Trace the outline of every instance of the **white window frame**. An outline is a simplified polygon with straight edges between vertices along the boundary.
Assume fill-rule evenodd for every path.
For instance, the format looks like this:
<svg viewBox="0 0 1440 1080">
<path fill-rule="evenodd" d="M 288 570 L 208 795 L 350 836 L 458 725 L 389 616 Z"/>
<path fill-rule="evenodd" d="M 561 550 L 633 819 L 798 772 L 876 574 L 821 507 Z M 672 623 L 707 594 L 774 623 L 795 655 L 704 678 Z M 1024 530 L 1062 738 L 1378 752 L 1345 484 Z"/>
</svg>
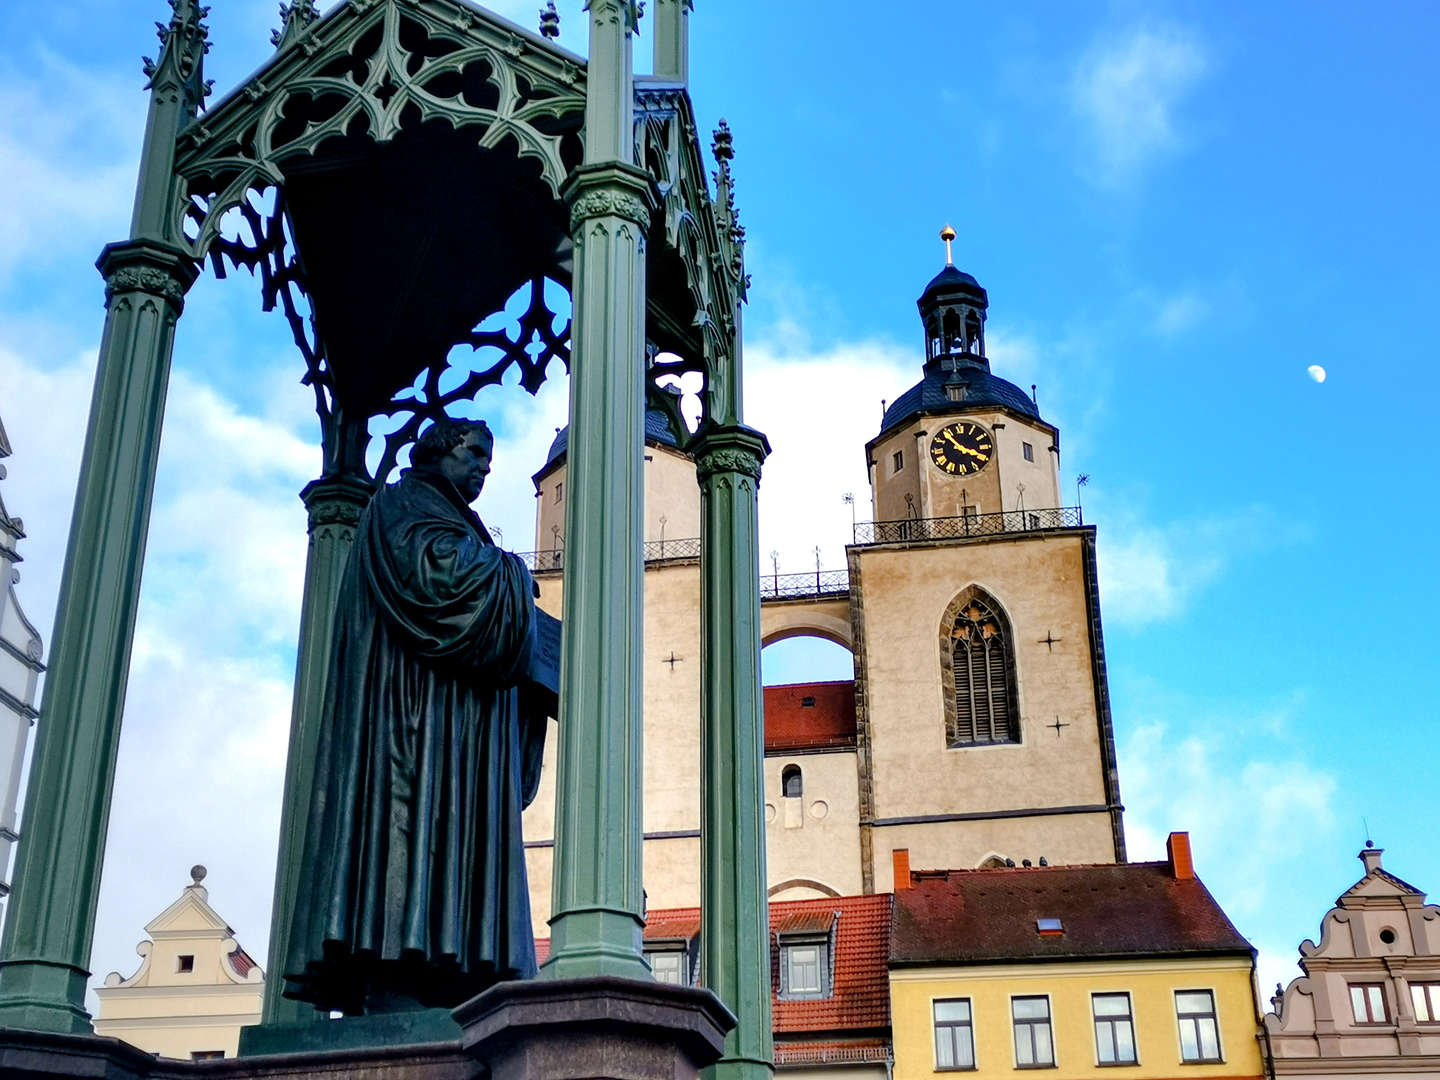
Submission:
<svg viewBox="0 0 1440 1080">
<path fill-rule="evenodd" d="M 825 974 L 824 970 L 827 960 L 827 942 L 819 940 L 800 940 L 780 943 L 784 957 L 784 997 L 791 999 L 816 999 L 825 997 Z M 814 969 L 815 975 L 814 986 L 796 987 L 794 952 L 806 949 L 814 950 L 815 956 Z"/>
<path fill-rule="evenodd" d="M 1187 1065 L 1222 1064 L 1226 1061 L 1223 1039 L 1222 1026 L 1220 1021 L 1218 996 L 1213 986 L 1193 986 L 1184 988 L 1177 988 L 1172 993 L 1172 1007 L 1176 1022 L 1175 1032 L 1178 1058 L 1181 1064 Z M 1181 1033 L 1181 1017 L 1178 998 L 1179 994 L 1198 993 L 1209 993 L 1215 1025 L 1216 1058 L 1200 1058 L 1190 1059 L 1185 1057 L 1183 1037 Z M 1197 1030 L 1197 1049 L 1200 1044 Z M 1195 1016 L 1200 1014 L 1189 1014 Z"/>
<path fill-rule="evenodd" d="M 652 975 L 655 981 L 669 985 L 690 986 L 690 979 L 688 950 L 682 948 L 665 947 L 645 950 L 650 964 Z M 674 960 L 678 965 L 678 981 L 660 977 L 657 961 L 663 959 L 667 961 Z"/>
</svg>

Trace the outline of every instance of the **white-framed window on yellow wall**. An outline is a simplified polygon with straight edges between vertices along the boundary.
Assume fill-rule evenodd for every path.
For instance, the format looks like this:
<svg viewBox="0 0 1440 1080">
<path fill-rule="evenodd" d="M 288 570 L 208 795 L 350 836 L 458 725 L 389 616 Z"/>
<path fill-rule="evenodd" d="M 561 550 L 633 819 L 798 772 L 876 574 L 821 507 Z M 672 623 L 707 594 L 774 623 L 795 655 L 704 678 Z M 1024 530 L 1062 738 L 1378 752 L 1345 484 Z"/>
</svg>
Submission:
<svg viewBox="0 0 1440 1080">
<path fill-rule="evenodd" d="M 934 1000 L 933 1007 L 936 1071 L 971 1070 L 976 1067 L 974 1050 L 972 1006 L 969 998 Z"/>
<path fill-rule="evenodd" d="M 1176 990 L 1175 997 L 1182 1063 L 1218 1063 L 1223 1061 L 1219 1038 L 1218 1021 L 1213 990 Z"/>
<path fill-rule="evenodd" d="M 1092 993 L 1092 1010 L 1096 1041 L 1098 1065 L 1132 1065 L 1138 1062 L 1134 1029 L 1134 1020 L 1130 994 L 1125 992 Z"/>
<path fill-rule="evenodd" d="M 1047 1068 L 1056 1066 L 1050 1003 L 1048 995 L 1014 996 L 1011 1000 L 1014 1041 L 1015 1063 L 1017 1068 Z"/>
</svg>

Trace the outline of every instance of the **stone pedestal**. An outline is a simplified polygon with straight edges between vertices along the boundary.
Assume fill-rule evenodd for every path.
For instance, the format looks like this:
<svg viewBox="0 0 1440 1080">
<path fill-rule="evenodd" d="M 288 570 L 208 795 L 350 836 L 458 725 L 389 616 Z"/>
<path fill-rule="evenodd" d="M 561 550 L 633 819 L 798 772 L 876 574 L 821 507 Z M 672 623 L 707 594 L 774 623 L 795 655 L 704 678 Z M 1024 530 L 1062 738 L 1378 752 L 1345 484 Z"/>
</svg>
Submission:
<svg viewBox="0 0 1440 1080">
<path fill-rule="evenodd" d="M 56 1080 L 75 1077 L 103 1080 L 356 1080 L 696 1080 L 701 1070 L 719 1059 L 735 1019 L 710 991 L 606 976 L 571 980 L 541 979 L 500 984 L 455 1009 L 449 1029 L 424 1030 L 398 1013 L 388 1028 L 385 1017 L 376 1017 L 372 1035 L 413 1038 L 409 1043 L 360 1047 L 327 1047 L 317 1038 L 332 1022 L 322 1021 L 295 1029 L 302 1039 L 285 1050 L 277 1040 L 252 1056 L 210 1061 L 162 1060 L 111 1037 L 0 1028 L 0 1076 L 8 1080 Z M 442 1037 L 457 1025 L 459 1038 Z"/>
<path fill-rule="evenodd" d="M 463 1031 L 464 1048 L 488 1065 L 493 1080 L 696 1080 L 701 1070 L 721 1058 L 726 1033 L 735 1025 L 735 1018 L 710 991 L 607 976 L 573 979 L 540 979 L 500 984 L 459 1007 L 453 1012 Z"/>
</svg>

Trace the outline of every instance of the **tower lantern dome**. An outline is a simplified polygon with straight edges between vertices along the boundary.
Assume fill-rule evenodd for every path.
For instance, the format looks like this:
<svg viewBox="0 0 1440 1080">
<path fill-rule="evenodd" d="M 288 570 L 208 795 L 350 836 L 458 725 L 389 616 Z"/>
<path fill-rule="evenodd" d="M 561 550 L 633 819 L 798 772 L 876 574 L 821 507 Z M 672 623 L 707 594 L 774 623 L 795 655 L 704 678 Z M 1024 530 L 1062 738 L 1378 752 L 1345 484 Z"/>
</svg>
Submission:
<svg viewBox="0 0 1440 1080">
<path fill-rule="evenodd" d="M 934 365 L 945 370 L 955 370 L 962 365 L 989 369 L 984 343 L 984 325 L 988 303 L 987 293 L 974 277 L 954 266 L 951 244 L 957 233 L 947 224 L 940 234 L 946 245 L 946 265 L 927 285 L 917 303 L 926 337 L 926 367 Z"/>
</svg>

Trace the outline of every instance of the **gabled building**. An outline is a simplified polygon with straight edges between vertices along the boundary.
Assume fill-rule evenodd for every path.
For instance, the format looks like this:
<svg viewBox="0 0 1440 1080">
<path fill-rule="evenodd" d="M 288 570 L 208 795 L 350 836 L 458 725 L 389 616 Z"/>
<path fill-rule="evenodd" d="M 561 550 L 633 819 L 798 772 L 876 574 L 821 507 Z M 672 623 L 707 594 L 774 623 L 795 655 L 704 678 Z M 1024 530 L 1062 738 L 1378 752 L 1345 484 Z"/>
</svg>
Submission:
<svg viewBox="0 0 1440 1080">
<path fill-rule="evenodd" d="M 1360 853 L 1365 875 L 1344 892 L 1322 920 L 1319 944 L 1307 939 L 1299 946 L 1301 975 L 1272 998 L 1273 1011 L 1264 1017 L 1264 1028 L 1275 1076 L 1358 1077 L 1393 1076 L 1440 1077 L 1440 906 L 1427 903 L 1424 892 L 1382 868 L 1382 850 L 1368 843 Z"/>
<path fill-rule="evenodd" d="M 191 869 L 192 881 L 177 900 L 144 927 L 148 938 L 136 945 L 142 964 L 128 979 L 113 971 L 96 990 L 99 1006 L 93 1025 L 96 1035 L 115 1037 L 162 1057 L 198 1060 L 236 1056 L 240 1027 L 259 1023 L 264 985 L 261 969 L 235 939 L 233 930 L 209 904 L 203 865 Z"/>
<path fill-rule="evenodd" d="M 0 498 L 0 902 L 10 893 L 10 869 L 12 850 L 18 837 L 17 806 L 29 731 L 38 715 L 35 704 L 38 679 L 43 669 L 41 636 L 22 611 L 14 590 L 20 574 L 15 565 L 23 560 L 16 547 L 25 534 L 21 519 L 10 515 Z M 0 481 L 7 475 L 3 460 L 13 453 L 3 426 L 0 422 Z"/>
<path fill-rule="evenodd" d="M 1255 954 L 1193 872 L 1187 833 L 1172 834 L 1166 862 L 1103 865 L 1010 867 L 951 871 L 910 871 L 903 852 L 895 860 L 896 893 L 889 955 L 895 1080 L 914 1080 L 960 1069 L 990 1076 L 1013 1076 L 1016 1069 L 1053 1069 L 1061 1076 L 1119 1075 L 1152 1079 L 1184 1077 L 1263 1077 L 1254 982 Z"/>
</svg>

